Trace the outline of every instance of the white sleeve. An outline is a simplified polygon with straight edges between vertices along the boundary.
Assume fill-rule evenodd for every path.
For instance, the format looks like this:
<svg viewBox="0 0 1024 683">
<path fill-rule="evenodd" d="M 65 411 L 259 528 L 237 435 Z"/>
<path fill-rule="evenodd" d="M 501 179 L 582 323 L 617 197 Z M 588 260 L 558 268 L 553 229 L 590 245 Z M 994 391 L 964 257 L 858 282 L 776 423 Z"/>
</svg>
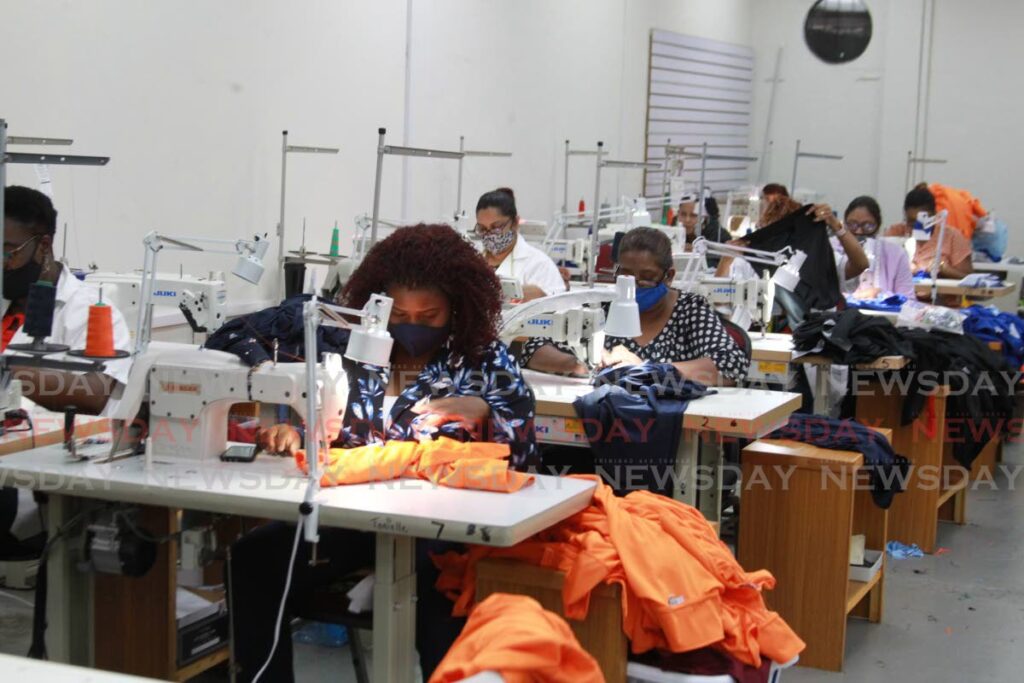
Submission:
<svg viewBox="0 0 1024 683">
<path fill-rule="evenodd" d="M 561 293 L 566 291 L 566 285 L 558 268 L 550 257 L 539 250 L 531 256 L 530 265 L 523 278 L 523 285 L 535 285 L 544 291 L 546 295 Z"/>
</svg>

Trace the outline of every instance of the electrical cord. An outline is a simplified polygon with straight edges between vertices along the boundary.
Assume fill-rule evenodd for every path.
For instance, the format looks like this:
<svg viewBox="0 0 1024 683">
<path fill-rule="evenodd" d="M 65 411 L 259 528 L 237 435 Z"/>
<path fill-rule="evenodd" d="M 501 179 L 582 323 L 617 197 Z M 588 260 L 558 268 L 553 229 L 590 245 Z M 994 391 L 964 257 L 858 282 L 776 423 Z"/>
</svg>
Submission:
<svg viewBox="0 0 1024 683">
<path fill-rule="evenodd" d="M 179 538 L 181 533 L 180 531 L 160 537 L 154 537 L 136 526 L 130 516 L 120 511 L 114 513 L 115 521 L 119 520 L 124 522 L 130 531 L 136 536 L 142 540 L 151 543 L 158 544 L 162 544 Z"/>
<path fill-rule="evenodd" d="M 8 593 L 4 591 L 0 591 L 0 596 L 5 597 L 11 600 L 19 603 L 30 608 L 34 608 L 34 604 L 17 596 Z"/>
<path fill-rule="evenodd" d="M 272 647 L 266 660 L 253 679 L 253 683 L 257 683 L 270 664 L 278 646 L 283 617 L 290 589 L 297 553 L 303 530 L 303 519 L 300 518 L 296 531 L 285 583 L 277 615 Z"/>
</svg>

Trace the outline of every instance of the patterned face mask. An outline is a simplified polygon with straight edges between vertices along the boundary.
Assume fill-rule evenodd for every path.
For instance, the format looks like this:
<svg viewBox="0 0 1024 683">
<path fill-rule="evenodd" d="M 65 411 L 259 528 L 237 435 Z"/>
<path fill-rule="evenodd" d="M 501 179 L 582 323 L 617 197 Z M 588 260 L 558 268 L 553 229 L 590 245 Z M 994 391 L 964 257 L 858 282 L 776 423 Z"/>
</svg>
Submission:
<svg viewBox="0 0 1024 683">
<path fill-rule="evenodd" d="M 510 228 L 502 231 L 488 233 L 482 236 L 481 240 L 486 251 L 491 254 L 499 254 L 505 251 L 514 244 L 516 237 L 516 232 Z"/>
</svg>

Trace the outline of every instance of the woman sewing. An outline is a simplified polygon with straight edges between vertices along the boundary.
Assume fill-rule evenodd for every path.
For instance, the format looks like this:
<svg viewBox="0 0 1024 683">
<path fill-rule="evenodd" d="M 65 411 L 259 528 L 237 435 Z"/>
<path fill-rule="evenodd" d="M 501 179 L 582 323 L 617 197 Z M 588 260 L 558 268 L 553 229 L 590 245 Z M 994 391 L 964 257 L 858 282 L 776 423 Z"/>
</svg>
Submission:
<svg viewBox="0 0 1024 683">
<path fill-rule="evenodd" d="M 508 188 L 499 188 L 481 196 L 477 203 L 475 232 L 482 241 L 486 260 L 495 270 L 499 277 L 517 279 L 522 287 L 525 301 L 566 291 L 566 281 L 552 259 L 542 251 L 531 245 L 519 234 L 519 216 L 513 191 Z"/>
<path fill-rule="evenodd" d="M 671 287 L 674 276 L 671 242 L 663 231 L 640 226 L 626 233 L 619 246 L 616 274 L 633 276 L 636 280 L 636 298 L 640 314 L 641 336 L 633 339 L 606 336 L 602 364 L 608 366 L 640 363 L 648 361 L 673 364 L 685 378 L 711 385 L 741 381 L 749 367 L 749 361 L 727 332 L 720 318 L 705 298 L 697 294 L 682 292 Z M 525 344 L 522 359 L 525 366 L 538 371 L 562 374 L 585 374 L 589 371 L 567 347 L 549 339 L 536 339 Z"/>
<path fill-rule="evenodd" d="M 510 445 L 512 466 L 522 469 L 539 463 L 533 428 L 534 398 L 514 361 L 496 335 L 501 312 L 501 289 L 493 270 L 471 245 L 447 225 L 422 225 L 400 229 L 372 248 L 343 290 L 341 304 L 359 310 L 374 293 L 385 293 L 394 301 L 388 330 L 394 339 L 390 379 L 384 392 L 384 431 L 387 439 L 409 440 L 437 434 L 478 437 Z M 271 652 L 275 623 L 296 527 L 277 522 L 260 528 L 233 544 L 230 581 L 235 650 L 241 671 L 238 680 L 251 681 Z M 373 534 L 322 528 L 318 554 L 326 563 L 310 568 L 308 544 L 300 544 L 286 606 L 298 604 L 313 590 L 374 561 Z M 429 676 L 461 629 L 461 621 L 450 617 L 452 603 L 432 587 L 437 575 L 427 555 L 443 544 L 420 541 L 417 545 L 418 566 L 417 643 L 424 679 Z M 261 680 L 293 681 L 291 638 L 286 617 L 277 649 Z M 286 454 L 301 447 L 300 433 L 289 425 L 278 425 L 262 431 L 256 439 L 269 452 Z M 235 325 L 229 333 L 244 342 L 244 325 Z M 231 344 L 217 344 L 213 345 L 230 350 Z"/>
</svg>

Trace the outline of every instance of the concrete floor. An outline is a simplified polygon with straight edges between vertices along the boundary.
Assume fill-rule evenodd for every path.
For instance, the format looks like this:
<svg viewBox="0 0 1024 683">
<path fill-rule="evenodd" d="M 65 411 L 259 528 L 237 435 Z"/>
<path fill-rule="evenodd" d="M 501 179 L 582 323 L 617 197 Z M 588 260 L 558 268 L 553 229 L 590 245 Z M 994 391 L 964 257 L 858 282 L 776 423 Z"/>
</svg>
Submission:
<svg viewBox="0 0 1024 683">
<path fill-rule="evenodd" d="M 967 512 L 970 523 L 962 527 L 941 525 L 938 542 L 950 552 L 917 559 L 889 562 L 883 623 L 877 625 L 851 620 L 848 630 L 845 672 L 838 675 L 800 667 L 784 672 L 782 679 L 787 682 L 862 683 L 891 680 L 903 683 L 961 681 L 976 683 L 1019 680 L 1024 670 L 1024 471 L 1011 489 L 1004 474 L 997 475 L 998 491 L 980 489 L 969 493 Z M 296 645 L 297 681 L 355 681 L 348 649 Z M 27 651 L 32 610 L 7 597 L 0 596 L 0 652 L 21 655 Z M 1007 447 L 1005 466 L 1024 465 L 1024 447 L 1017 445 Z M 21 600 L 31 601 L 31 594 L 4 592 Z M 210 675 L 202 681 L 224 680 L 223 676 Z"/>
</svg>

